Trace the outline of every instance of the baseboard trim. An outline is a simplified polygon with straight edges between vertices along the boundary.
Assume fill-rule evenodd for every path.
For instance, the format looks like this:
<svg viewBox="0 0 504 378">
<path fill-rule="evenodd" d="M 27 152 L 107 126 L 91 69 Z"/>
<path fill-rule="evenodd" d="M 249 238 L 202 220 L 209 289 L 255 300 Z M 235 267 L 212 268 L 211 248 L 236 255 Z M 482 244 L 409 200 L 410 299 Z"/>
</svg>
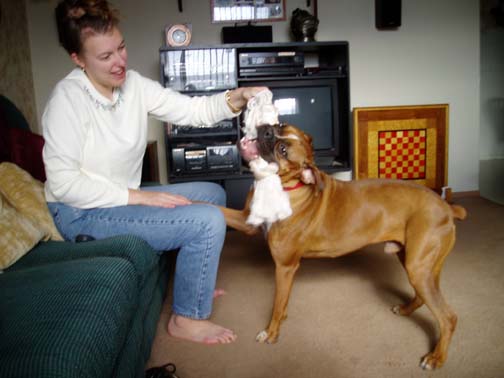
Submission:
<svg viewBox="0 0 504 378">
<path fill-rule="evenodd" d="M 453 192 L 452 194 L 452 198 L 456 198 L 471 197 L 480 197 L 480 192 L 478 191 L 466 191 L 464 192 Z"/>
</svg>

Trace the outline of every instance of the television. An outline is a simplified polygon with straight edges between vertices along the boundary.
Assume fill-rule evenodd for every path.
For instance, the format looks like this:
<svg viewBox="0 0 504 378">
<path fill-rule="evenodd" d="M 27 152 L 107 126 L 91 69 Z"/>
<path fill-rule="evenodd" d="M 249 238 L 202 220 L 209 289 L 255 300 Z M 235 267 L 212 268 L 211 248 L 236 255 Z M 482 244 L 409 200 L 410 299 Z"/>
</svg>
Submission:
<svg viewBox="0 0 504 378">
<path fill-rule="evenodd" d="M 346 110 L 347 106 L 340 101 L 347 96 L 339 91 L 344 90 L 336 79 L 293 79 L 287 80 L 258 80 L 242 82 L 240 86 L 267 86 L 273 94 L 273 101 L 279 112 L 279 122 L 288 123 L 300 128 L 312 137 L 316 165 L 327 167 L 349 167 L 348 145 L 350 141 L 348 135 L 348 114 Z"/>
</svg>

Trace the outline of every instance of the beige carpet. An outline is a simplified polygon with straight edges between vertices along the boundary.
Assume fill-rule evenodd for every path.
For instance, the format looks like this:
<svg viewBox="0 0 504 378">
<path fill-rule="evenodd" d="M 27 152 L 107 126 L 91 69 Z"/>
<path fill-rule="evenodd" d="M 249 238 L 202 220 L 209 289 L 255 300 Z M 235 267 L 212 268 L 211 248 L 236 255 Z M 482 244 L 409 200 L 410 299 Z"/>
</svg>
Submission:
<svg viewBox="0 0 504 378">
<path fill-rule="evenodd" d="M 288 309 L 288 319 L 283 323 L 279 343 L 272 345 L 259 344 L 254 341 L 256 333 L 267 326 L 271 310 L 274 287 L 274 267 L 263 237 L 246 237 L 235 231 L 228 232 L 219 273 L 218 286 L 228 291 L 227 295 L 216 300 L 212 320 L 235 330 L 238 335 L 238 341 L 231 345 L 206 346 L 178 340 L 168 337 L 164 328 L 170 312 L 169 297 L 162 314 L 148 367 L 172 362 L 176 365 L 179 378 L 225 378 L 390 377 L 440 377 L 497 378 L 504 375 L 504 207 L 477 197 L 456 199 L 456 203 L 465 206 L 469 214 L 466 220 L 458 223 L 458 238 L 454 249 L 446 261 L 441 281 L 444 296 L 459 316 L 459 322 L 450 349 L 448 361 L 443 368 L 434 372 L 425 372 L 418 367 L 421 357 L 430 350 L 437 337 L 437 325 L 425 305 L 408 318 L 394 315 L 389 309 L 413 293 L 397 257 L 386 255 L 376 246 L 336 259 L 304 260 L 296 277 Z"/>
</svg>

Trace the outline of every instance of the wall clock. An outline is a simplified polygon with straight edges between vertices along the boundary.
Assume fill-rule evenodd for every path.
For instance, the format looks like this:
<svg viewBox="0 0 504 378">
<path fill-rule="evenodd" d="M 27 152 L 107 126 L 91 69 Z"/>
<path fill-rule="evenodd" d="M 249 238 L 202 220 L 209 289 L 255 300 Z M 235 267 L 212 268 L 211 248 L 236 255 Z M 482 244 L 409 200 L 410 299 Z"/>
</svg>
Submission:
<svg viewBox="0 0 504 378">
<path fill-rule="evenodd" d="M 186 46 L 190 44 L 191 40 L 191 30 L 189 24 L 176 24 L 166 28 L 166 44 L 173 47 Z"/>
</svg>

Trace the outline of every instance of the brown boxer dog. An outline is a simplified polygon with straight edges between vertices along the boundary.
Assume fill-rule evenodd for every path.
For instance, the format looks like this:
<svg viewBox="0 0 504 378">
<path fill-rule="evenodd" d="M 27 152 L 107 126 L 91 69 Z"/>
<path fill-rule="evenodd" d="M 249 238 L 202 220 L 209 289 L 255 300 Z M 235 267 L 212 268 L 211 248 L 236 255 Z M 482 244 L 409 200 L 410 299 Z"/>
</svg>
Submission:
<svg viewBox="0 0 504 378">
<path fill-rule="evenodd" d="M 439 287 L 440 273 L 445 259 L 455 243 L 455 219 L 465 219 L 466 211 L 461 206 L 450 205 L 432 190 L 422 186 L 399 180 L 370 179 L 347 182 L 339 181 L 320 171 L 314 163 L 311 137 L 292 125 L 258 126 L 257 151 L 265 161 L 278 163 L 282 185 L 288 192 L 293 213 L 289 218 L 271 224 L 266 236 L 276 269 L 276 288 L 272 316 L 268 328 L 257 335 L 257 342 L 275 343 L 278 339 L 280 325 L 287 315 L 286 309 L 295 274 L 299 267 L 301 258 L 336 257 L 356 251 L 370 244 L 384 242 L 385 253 L 397 254 L 415 291 L 415 296 L 411 302 L 392 307 L 392 311 L 399 315 L 409 315 L 425 303 L 436 318 L 440 329 L 440 338 L 433 351 L 422 358 L 420 366 L 425 369 L 441 368 L 447 357 L 447 350 L 457 323 L 457 316 L 444 300 Z M 223 209 L 228 226 L 249 234 L 255 233 L 258 229 L 246 223 L 252 192 L 250 192 L 244 210 Z M 250 143 L 243 148 L 253 149 Z"/>
</svg>

